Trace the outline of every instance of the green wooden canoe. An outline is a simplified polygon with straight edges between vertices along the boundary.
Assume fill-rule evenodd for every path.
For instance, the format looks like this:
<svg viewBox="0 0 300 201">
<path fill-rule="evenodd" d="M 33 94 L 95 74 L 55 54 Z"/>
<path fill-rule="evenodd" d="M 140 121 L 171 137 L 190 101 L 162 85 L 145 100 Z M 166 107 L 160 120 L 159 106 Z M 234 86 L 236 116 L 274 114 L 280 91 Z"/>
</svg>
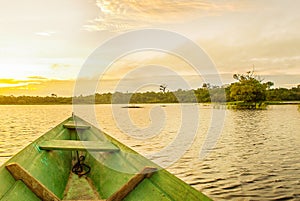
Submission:
<svg viewBox="0 0 300 201">
<path fill-rule="evenodd" d="M 20 152 L 14 156 L 0 167 L 0 201 L 41 200 L 105 200 L 109 201 L 118 200 L 139 201 L 146 200 L 153 201 L 160 200 L 186 201 L 212 200 L 203 194 L 165 170 L 126 146 L 80 118 L 75 116 L 67 119 L 29 145 Z"/>
</svg>

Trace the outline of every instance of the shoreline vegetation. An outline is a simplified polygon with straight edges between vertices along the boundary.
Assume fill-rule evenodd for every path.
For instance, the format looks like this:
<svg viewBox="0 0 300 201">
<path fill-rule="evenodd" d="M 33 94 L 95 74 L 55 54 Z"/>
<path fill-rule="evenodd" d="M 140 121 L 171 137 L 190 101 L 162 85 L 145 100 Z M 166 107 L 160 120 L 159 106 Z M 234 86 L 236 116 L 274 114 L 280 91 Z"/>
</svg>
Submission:
<svg viewBox="0 0 300 201">
<path fill-rule="evenodd" d="M 215 104 L 213 103 L 221 104 L 225 104 L 233 107 L 237 105 L 241 106 L 244 105 L 248 105 L 251 107 L 255 105 L 259 106 L 260 104 L 269 105 L 299 105 L 300 109 L 300 99 L 295 100 L 291 100 L 265 101 L 261 103 L 245 103 L 241 101 L 234 101 L 226 102 L 228 101 L 213 102 L 209 101 L 205 102 L 184 101 L 178 102 L 180 101 L 166 102 L 160 101 L 154 102 L 156 101 L 142 102 L 136 102 L 132 101 L 128 102 L 117 101 L 117 102 L 98 100 L 98 101 L 90 96 L 76 97 L 74 99 L 75 101 L 73 102 L 73 97 L 58 97 L 54 98 L 46 96 L 47 97 L 33 96 L 6 96 L 0 95 L 0 105 L 60 105 L 83 104 L 131 104 L 134 106 L 124 106 L 124 108 L 130 108 L 137 107 L 135 108 L 141 107 L 135 104 L 162 104 L 183 103 L 196 103 Z"/>
<path fill-rule="evenodd" d="M 235 106 L 242 107 L 248 105 L 252 108 L 256 105 L 272 105 L 295 104 L 300 104 L 300 87 L 290 89 L 282 88 L 270 89 L 266 91 L 266 97 L 264 101 L 250 102 L 239 100 L 234 100 L 230 95 L 228 88 L 218 87 L 209 88 L 199 88 L 195 90 L 179 90 L 171 92 L 154 92 L 132 93 L 123 93 L 121 92 L 98 94 L 86 96 L 68 97 L 46 96 L 47 97 L 38 96 L 6 96 L 0 95 L 0 105 L 58 105 L 81 104 L 137 104 L 170 103 L 219 103 L 226 104 L 233 107 Z"/>
<path fill-rule="evenodd" d="M 161 85 L 158 92 L 152 92 L 121 93 L 123 92 L 105 93 L 101 94 L 97 93 L 93 95 L 70 97 L 58 97 L 55 93 L 45 97 L 37 96 L 6 96 L 0 95 L 0 105 L 55 105 L 78 104 L 125 104 L 132 105 L 136 104 L 171 103 L 217 103 L 226 104 L 228 108 L 241 109 L 266 109 L 268 105 L 291 104 L 300 104 L 300 84 L 297 86 L 290 89 L 284 88 L 278 88 L 272 89 L 273 83 L 269 81 L 264 83 L 262 79 L 254 74 L 254 71 L 250 71 L 245 74 L 234 74 L 232 77 L 238 81 L 230 84 L 231 85 L 219 86 L 212 86 L 208 83 L 203 83 L 202 87 L 197 89 L 185 90 L 179 89 L 175 91 L 167 91 L 167 85 Z"/>
</svg>

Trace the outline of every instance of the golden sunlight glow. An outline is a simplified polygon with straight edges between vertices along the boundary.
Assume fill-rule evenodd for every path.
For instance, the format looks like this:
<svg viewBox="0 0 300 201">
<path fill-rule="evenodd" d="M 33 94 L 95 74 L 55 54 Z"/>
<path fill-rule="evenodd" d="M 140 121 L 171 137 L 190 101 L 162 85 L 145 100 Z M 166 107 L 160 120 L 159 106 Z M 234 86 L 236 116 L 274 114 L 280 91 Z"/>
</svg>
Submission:
<svg viewBox="0 0 300 201">
<path fill-rule="evenodd" d="M 300 17 L 300 1 L 287 2 L 273 0 L 269 1 L 235 0 L 225 1 L 203 0 L 121 0 L 61 1 L 55 0 L 46 2 L 33 0 L 22 1 L 12 0 L 0 2 L 0 38 L 0 95 L 47 95 L 54 93 L 61 95 L 72 95 L 74 84 L 82 65 L 91 53 L 105 41 L 126 31 L 134 30 L 142 28 L 154 28 L 170 30 L 189 38 L 199 45 L 211 58 L 225 83 L 233 82 L 232 73 L 246 73 L 254 65 L 257 73 L 274 82 L 276 87 L 291 87 L 299 85 L 300 75 L 299 67 L 300 59 L 299 55 Z M 145 55 L 135 54 L 116 62 L 103 76 L 106 84 L 102 86 L 105 91 L 113 90 L 117 80 L 137 67 L 153 64 L 170 66 L 180 75 L 193 81 L 190 75 L 194 73 L 189 71 L 187 65 L 168 55 L 156 55 L 149 52 Z M 181 88 L 171 78 L 166 76 L 165 83 L 176 89 Z M 138 82 L 139 78 L 132 78 Z"/>
</svg>

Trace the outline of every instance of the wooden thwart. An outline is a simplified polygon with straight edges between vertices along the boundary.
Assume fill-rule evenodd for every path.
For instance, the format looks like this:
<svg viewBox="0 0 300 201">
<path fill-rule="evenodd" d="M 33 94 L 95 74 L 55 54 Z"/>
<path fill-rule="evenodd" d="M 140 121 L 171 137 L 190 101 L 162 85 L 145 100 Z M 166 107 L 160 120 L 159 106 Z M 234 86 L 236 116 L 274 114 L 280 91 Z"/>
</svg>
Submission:
<svg viewBox="0 0 300 201">
<path fill-rule="evenodd" d="M 142 182 L 145 178 L 148 178 L 152 176 L 155 171 L 156 173 L 157 169 L 158 168 L 150 167 L 145 167 L 140 173 L 136 175 L 132 178 L 125 184 L 116 192 L 106 200 L 109 201 L 122 201 L 134 188 L 138 186 L 138 184 Z"/>
<path fill-rule="evenodd" d="M 71 123 L 67 123 L 63 125 L 64 128 L 73 129 L 80 129 L 83 130 L 88 129 L 91 127 L 88 125 L 81 124 L 77 124 L 73 122 Z"/>
<path fill-rule="evenodd" d="M 79 150 L 83 151 L 84 150 L 95 151 L 104 152 L 108 152 L 119 151 L 119 150 L 116 146 L 109 142 L 93 141 L 88 141 L 70 140 L 51 140 L 47 141 L 44 141 L 39 144 L 39 148 L 43 150 L 71 150 L 69 151 Z"/>
<path fill-rule="evenodd" d="M 16 163 L 11 163 L 7 165 L 6 166 L 7 170 L 9 171 L 16 180 L 22 180 L 25 185 L 38 197 L 42 200 L 45 201 L 60 201 L 60 199 L 46 187 L 32 176 L 32 175 Z"/>
</svg>

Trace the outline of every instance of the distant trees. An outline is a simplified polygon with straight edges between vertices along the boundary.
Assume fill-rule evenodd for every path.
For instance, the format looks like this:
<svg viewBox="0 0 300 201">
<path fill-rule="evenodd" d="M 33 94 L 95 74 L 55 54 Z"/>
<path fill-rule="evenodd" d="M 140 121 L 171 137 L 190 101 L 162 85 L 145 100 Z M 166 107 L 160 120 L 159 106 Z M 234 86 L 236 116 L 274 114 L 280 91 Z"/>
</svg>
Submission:
<svg viewBox="0 0 300 201">
<path fill-rule="evenodd" d="M 211 98 L 208 88 L 207 90 L 207 85 L 205 84 L 204 86 L 204 83 L 202 88 L 197 88 L 199 89 L 194 90 L 195 95 L 197 99 L 197 102 L 203 103 L 207 102 L 211 102 Z"/>
<path fill-rule="evenodd" d="M 44 97 L 36 96 L 0 96 L 0 104 L 9 104 L 14 105 L 12 104 L 23 105 L 36 105 L 63 104 L 72 104 L 72 97 L 56 97 L 48 96 Z"/>
<path fill-rule="evenodd" d="M 271 89 L 267 91 L 266 95 L 267 97 L 265 98 L 269 101 L 291 101 L 300 100 L 300 88 L 293 87 L 292 89 L 281 88 Z"/>
<path fill-rule="evenodd" d="M 105 93 L 101 94 L 97 93 L 95 95 L 70 97 L 59 97 L 55 94 L 51 94 L 51 96 L 42 97 L 38 96 L 0 96 L 0 104 L 41 104 L 39 105 L 48 104 L 91 104 L 138 103 L 192 103 L 223 102 L 240 102 L 245 103 L 251 106 L 256 106 L 257 103 L 260 104 L 265 101 L 293 101 L 297 100 L 300 101 L 300 84 L 290 89 L 282 88 L 277 88 L 273 89 L 274 83 L 270 81 L 263 83 L 261 78 L 255 75 L 253 71 L 250 71 L 245 74 L 234 74 L 232 77 L 238 81 L 229 85 L 230 86 L 222 87 L 214 86 L 208 83 L 203 83 L 202 87 L 197 89 L 185 90 L 180 89 L 171 92 L 167 90 L 167 85 L 163 84 L 159 86 L 159 92 L 147 91 L 149 92 L 125 93 L 121 92 L 109 93 Z M 225 91 L 226 97 L 223 95 Z"/>
</svg>

